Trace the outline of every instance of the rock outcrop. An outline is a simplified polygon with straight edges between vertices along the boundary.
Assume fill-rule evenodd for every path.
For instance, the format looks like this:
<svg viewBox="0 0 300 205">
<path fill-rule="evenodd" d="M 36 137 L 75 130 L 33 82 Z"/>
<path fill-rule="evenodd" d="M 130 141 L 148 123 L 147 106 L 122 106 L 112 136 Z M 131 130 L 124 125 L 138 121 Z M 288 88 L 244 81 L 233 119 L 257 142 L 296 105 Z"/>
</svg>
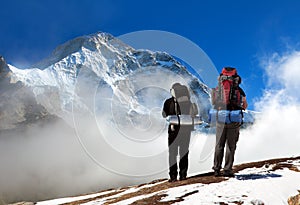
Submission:
<svg viewBox="0 0 300 205">
<path fill-rule="evenodd" d="M 295 196 L 291 196 L 288 200 L 288 204 L 291 205 L 299 205 L 300 204 L 300 190 L 298 190 L 299 193 L 296 195 Z"/>
</svg>

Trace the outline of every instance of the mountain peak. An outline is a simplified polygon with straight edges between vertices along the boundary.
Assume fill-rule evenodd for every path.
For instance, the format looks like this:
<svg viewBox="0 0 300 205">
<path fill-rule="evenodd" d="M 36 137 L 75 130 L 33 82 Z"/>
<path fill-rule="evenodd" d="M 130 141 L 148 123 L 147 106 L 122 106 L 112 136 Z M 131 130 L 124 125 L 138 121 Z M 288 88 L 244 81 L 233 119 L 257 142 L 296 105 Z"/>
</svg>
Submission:
<svg viewBox="0 0 300 205">
<path fill-rule="evenodd" d="M 157 80 L 156 84 L 160 83 L 161 90 L 157 92 L 157 98 L 155 106 L 160 107 L 160 103 L 164 100 L 167 93 L 162 90 L 168 90 L 170 85 L 176 81 L 185 81 L 191 88 L 196 97 L 202 102 L 200 113 L 207 113 L 205 109 L 209 106 L 208 93 L 208 89 L 183 66 L 170 55 L 164 52 L 158 52 L 147 50 L 136 50 L 108 33 L 98 32 L 93 34 L 81 36 L 74 39 L 70 40 L 56 48 L 49 57 L 29 69 L 22 70 L 9 65 L 15 82 L 20 81 L 25 85 L 31 88 L 35 94 L 38 102 L 43 105 L 54 114 L 68 120 L 71 113 L 78 107 L 80 111 L 92 109 L 91 107 L 86 107 L 85 100 L 87 97 L 82 98 L 82 93 L 78 92 L 78 86 L 81 86 L 79 90 L 86 89 L 92 90 L 97 87 L 106 88 L 108 93 L 121 99 L 124 105 L 129 105 L 130 108 L 144 114 L 148 112 L 140 106 L 135 106 L 143 101 L 142 97 L 135 96 L 140 87 L 145 87 L 145 83 L 152 85 L 151 77 Z M 57 94 L 57 97 L 49 99 L 46 90 L 50 90 Z M 78 78 L 82 84 L 78 84 Z M 151 105 L 149 103 L 146 107 Z M 52 105 L 59 105 L 54 107 Z M 87 109 L 81 109 L 83 107 Z"/>
<path fill-rule="evenodd" d="M 58 46 L 52 53 L 49 57 L 34 65 L 33 67 L 38 67 L 36 68 L 44 69 L 52 65 L 66 57 L 72 54 L 82 50 L 84 48 L 88 50 L 93 51 L 99 50 L 101 46 L 105 45 L 109 45 L 113 44 L 117 45 L 121 45 L 122 46 L 117 46 L 118 48 L 129 47 L 116 38 L 110 34 L 105 32 L 97 32 L 97 33 L 81 36 L 75 38 L 66 42 L 63 44 Z"/>
</svg>

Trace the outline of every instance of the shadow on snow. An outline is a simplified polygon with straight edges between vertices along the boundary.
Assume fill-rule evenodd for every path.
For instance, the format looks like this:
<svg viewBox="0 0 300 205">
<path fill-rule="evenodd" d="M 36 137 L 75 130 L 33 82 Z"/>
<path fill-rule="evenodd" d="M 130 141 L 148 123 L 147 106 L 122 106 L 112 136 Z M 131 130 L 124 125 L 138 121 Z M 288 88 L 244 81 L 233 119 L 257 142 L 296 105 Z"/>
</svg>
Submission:
<svg viewBox="0 0 300 205">
<path fill-rule="evenodd" d="M 282 177 L 282 175 L 272 173 L 268 173 L 266 174 L 245 174 L 235 175 L 235 178 L 238 180 L 253 180 L 262 179 L 275 178 Z"/>
</svg>

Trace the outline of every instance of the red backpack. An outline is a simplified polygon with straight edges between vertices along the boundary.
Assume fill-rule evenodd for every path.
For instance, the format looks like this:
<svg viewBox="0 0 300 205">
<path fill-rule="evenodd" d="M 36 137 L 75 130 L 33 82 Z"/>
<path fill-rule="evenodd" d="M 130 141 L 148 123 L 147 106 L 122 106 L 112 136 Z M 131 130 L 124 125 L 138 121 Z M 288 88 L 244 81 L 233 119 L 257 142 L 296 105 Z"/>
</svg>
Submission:
<svg viewBox="0 0 300 205">
<path fill-rule="evenodd" d="M 217 87 L 212 89 L 212 105 L 213 103 L 215 109 L 235 110 L 242 109 L 242 97 L 239 85 L 241 83 L 241 79 L 239 75 L 237 74 L 237 70 L 234 68 L 230 67 L 226 67 L 224 68 L 223 68 L 221 73 L 218 79 L 218 85 Z"/>
</svg>

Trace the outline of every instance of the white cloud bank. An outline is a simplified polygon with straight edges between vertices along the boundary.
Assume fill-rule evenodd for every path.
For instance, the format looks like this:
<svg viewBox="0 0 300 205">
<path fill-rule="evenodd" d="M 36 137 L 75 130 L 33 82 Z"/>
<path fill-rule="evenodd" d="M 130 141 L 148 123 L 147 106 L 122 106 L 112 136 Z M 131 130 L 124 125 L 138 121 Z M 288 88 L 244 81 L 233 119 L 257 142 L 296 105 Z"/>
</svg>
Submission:
<svg viewBox="0 0 300 205">
<path fill-rule="evenodd" d="M 300 51 L 293 51 L 283 55 L 274 54 L 270 59 L 264 60 L 262 64 L 265 70 L 267 81 L 266 89 L 264 90 L 264 94 L 255 104 L 255 109 L 261 112 L 261 115 L 252 128 L 241 131 L 240 139 L 236 156 L 237 161 L 250 161 L 269 158 L 297 156 L 300 155 L 300 82 L 299 78 L 300 74 Z"/>
</svg>

